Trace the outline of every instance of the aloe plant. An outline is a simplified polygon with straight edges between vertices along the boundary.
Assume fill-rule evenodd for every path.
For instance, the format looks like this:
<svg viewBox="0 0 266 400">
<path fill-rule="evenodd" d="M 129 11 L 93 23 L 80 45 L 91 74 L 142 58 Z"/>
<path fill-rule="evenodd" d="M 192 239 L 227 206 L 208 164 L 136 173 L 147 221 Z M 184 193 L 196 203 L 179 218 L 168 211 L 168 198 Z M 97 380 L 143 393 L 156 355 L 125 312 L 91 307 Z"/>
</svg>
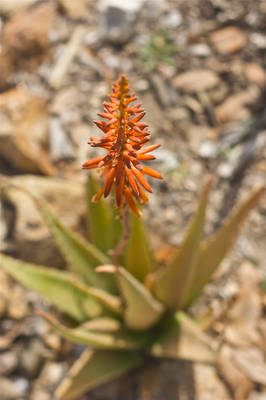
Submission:
<svg viewBox="0 0 266 400">
<path fill-rule="evenodd" d="M 199 297 L 203 288 L 209 281 L 220 263 L 234 244 L 241 226 L 264 192 L 262 187 L 255 189 L 248 197 L 226 220 L 220 230 L 204 241 L 204 229 L 208 199 L 211 183 L 210 178 L 202 191 L 197 209 L 182 243 L 169 262 L 162 266 L 157 264 L 149 239 L 133 197 L 142 205 L 147 199 L 137 183 L 141 182 L 149 189 L 139 172 L 134 171 L 137 181 L 132 181 L 131 171 L 125 170 L 123 175 L 119 161 L 114 172 L 113 160 L 109 165 L 109 159 L 105 157 L 105 183 L 103 189 L 99 189 L 97 182 L 91 174 L 86 189 L 95 202 L 88 201 L 88 217 L 89 241 L 65 227 L 44 201 L 33 197 L 46 223 L 69 267 L 69 271 L 60 271 L 24 262 L 0 253 L 0 266 L 14 278 L 29 288 L 41 294 L 59 309 L 63 315 L 71 316 L 71 325 L 66 325 L 66 317 L 59 320 L 52 315 L 43 312 L 39 313 L 61 336 L 71 341 L 88 347 L 70 370 L 69 375 L 58 388 L 56 394 L 59 399 L 75 399 L 84 392 L 115 378 L 138 366 L 145 361 L 147 355 L 160 358 L 188 359 L 211 363 L 215 362 L 216 353 L 210 344 L 209 339 L 186 313 L 187 308 Z M 115 184 L 117 209 L 100 196 L 110 193 L 113 183 Z M 97 167 L 104 159 L 91 162 L 86 162 L 86 167 Z M 147 170 L 154 177 L 160 177 L 156 171 Z M 133 211 L 132 217 L 128 218 L 127 206 Z M 139 135 L 141 131 L 146 129 L 146 125 L 142 125 L 142 129 L 134 131 Z M 124 96 L 118 105 L 119 109 L 127 97 Z M 129 146 L 130 158 L 134 161 L 134 155 Z M 147 153 L 139 151 L 140 159 Z M 147 146 L 150 151 L 158 146 Z M 112 111 L 111 105 L 106 107 L 108 112 Z M 120 86 L 127 87 L 125 82 L 120 82 Z M 106 149 L 112 152 L 113 144 Z M 115 126 L 115 120 L 109 127 Z M 102 125 L 106 135 L 106 126 Z M 129 196 L 126 190 L 131 190 Z M 120 151 L 117 156 L 122 157 Z"/>
</svg>

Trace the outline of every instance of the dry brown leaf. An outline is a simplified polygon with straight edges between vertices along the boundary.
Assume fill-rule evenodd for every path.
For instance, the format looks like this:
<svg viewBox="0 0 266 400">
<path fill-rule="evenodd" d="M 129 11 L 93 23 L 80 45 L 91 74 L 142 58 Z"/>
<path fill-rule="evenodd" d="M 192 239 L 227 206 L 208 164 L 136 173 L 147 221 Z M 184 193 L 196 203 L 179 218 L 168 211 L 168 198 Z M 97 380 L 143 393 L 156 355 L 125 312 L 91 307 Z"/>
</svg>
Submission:
<svg viewBox="0 0 266 400">
<path fill-rule="evenodd" d="M 249 378 L 254 382 L 259 384 L 266 385 L 266 363 L 264 359 L 264 355 L 262 351 L 255 347 L 245 349 L 237 349 L 234 353 L 234 361 Z"/>
<path fill-rule="evenodd" d="M 234 355 L 232 350 L 228 347 L 223 347 L 219 357 L 217 365 L 219 373 L 228 385 L 232 391 L 234 400 L 242 400 L 247 399 L 249 394 L 252 390 L 254 386 L 252 382 L 234 363 L 232 359 Z"/>
<path fill-rule="evenodd" d="M 261 300 L 258 291 L 247 289 L 242 289 L 239 293 L 238 297 L 230 310 L 228 314 L 229 322 L 225 332 L 225 336 L 228 342 L 237 346 L 247 346 L 254 343 L 259 344 L 261 339 L 257 328 L 261 312 Z"/>
<path fill-rule="evenodd" d="M 0 120 L 1 124 L 0 131 L 0 155 L 11 165 L 21 171 L 40 173 L 51 175 L 55 175 L 55 169 L 49 160 L 45 149 L 48 139 L 48 114 L 45 101 L 33 95 L 21 87 L 19 87 L 0 94 Z"/>
<path fill-rule="evenodd" d="M 15 223 L 11 235 L 21 258 L 26 260 L 45 265 L 62 266 L 62 259 L 59 254 L 43 220 L 33 201 L 25 191 L 28 191 L 45 200 L 67 227 L 78 230 L 80 221 L 85 209 L 85 199 L 83 193 L 84 188 L 82 184 L 76 181 L 44 177 L 29 175 L 21 175 L 5 179 L 2 183 L 2 197 L 13 206 L 14 211 Z M 75 204 L 75 209 L 73 212 L 73 204 Z"/>
</svg>

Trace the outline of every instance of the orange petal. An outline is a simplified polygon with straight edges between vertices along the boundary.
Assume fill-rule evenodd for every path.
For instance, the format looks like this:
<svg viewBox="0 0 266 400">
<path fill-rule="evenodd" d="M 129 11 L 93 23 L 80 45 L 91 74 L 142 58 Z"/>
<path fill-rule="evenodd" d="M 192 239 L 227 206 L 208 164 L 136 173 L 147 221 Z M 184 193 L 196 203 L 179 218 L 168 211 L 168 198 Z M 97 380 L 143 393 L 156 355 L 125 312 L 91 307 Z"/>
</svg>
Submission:
<svg viewBox="0 0 266 400">
<path fill-rule="evenodd" d="M 128 179 L 128 181 L 132 189 L 134 194 L 138 197 L 139 193 L 138 187 L 132 172 L 132 170 L 127 167 L 125 167 L 125 171 Z"/>
<path fill-rule="evenodd" d="M 130 191 L 126 186 L 124 191 L 127 203 L 131 209 L 135 214 L 136 216 L 140 217 L 141 215 L 141 213 L 134 200 L 132 195 Z"/>
<path fill-rule="evenodd" d="M 121 208 L 123 204 L 123 192 L 125 184 L 125 178 L 124 173 L 121 177 L 119 185 L 116 185 L 115 190 L 116 203 L 118 208 Z"/>
<path fill-rule="evenodd" d="M 146 113 L 144 112 L 143 112 L 139 114 L 133 118 L 133 119 L 129 122 L 133 124 L 139 121 L 144 117 Z"/>
<path fill-rule="evenodd" d="M 152 193 L 152 190 L 150 186 L 146 180 L 145 179 L 141 172 L 139 170 L 132 166 L 132 171 L 142 186 L 148 191 Z"/>
<path fill-rule="evenodd" d="M 96 168 L 100 162 L 104 159 L 104 156 L 100 156 L 102 157 L 97 157 L 90 160 L 84 163 L 82 166 L 83 169 L 89 169 Z"/>
<path fill-rule="evenodd" d="M 158 172 L 153 169 L 149 168 L 150 167 L 143 166 L 142 173 L 158 179 L 163 179 L 162 175 Z"/>
<path fill-rule="evenodd" d="M 154 160 L 156 157 L 150 154 L 137 153 L 137 159 L 140 160 L 148 161 L 149 160 Z"/>
<path fill-rule="evenodd" d="M 156 149 L 161 146 L 160 144 L 157 144 L 148 146 L 142 148 L 140 152 L 144 154 L 145 153 L 151 152 L 152 151 Z"/>
<path fill-rule="evenodd" d="M 115 167 L 111 167 L 107 174 L 105 178 L 104 187 L 104 197 L 107 197 L 109 194 L 112 188 L 114 181 L 116 169 Z"/>
<path fill-rule="evenodd" d="M 102 112 L 98 113 L 98 117 L 99 116 L 103 118 L 109 119 L 109 120 L 113 119 L 114 115 L 110 113 L 109 113 Z"/>
<path fill-rule="evenodd" d="M 146 193 L 141 187 L 138 183 L 137 186 L 138 184 L 138 189 L 140 194 L 139 199 L 138 199 L 140 203 L 141 204 L 143 205 L 149 201 L 148 195 Z"/>
<path fill-rule="evenodd" d="M 103 187 L 101 187 L 94 196 L 93 196 L 91 201 L 94 203 L 98 202 L 101 198 L 103 194 Z"/>
</svg>

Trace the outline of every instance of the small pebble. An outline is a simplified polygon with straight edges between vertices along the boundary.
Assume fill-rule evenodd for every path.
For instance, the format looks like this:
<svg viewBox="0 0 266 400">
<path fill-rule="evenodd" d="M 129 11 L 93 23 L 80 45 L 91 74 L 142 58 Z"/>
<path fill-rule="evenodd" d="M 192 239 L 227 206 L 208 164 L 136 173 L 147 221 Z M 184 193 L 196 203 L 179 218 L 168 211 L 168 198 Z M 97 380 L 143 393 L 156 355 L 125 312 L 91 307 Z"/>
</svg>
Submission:
<svg viewBox="0 0 266 400">
<path fill-rule="evenodd" d="M 14 385 L 16 389 L 17 389 L 19 393 L 24 396 L 27 392 L 29 388 L 29 381 L 27 379 L 23 378 L 18 378 L 14 380 Z"/>
<path fill-rule="evenodd" d="M 203 43 L 198 43 L 200 44 L 191 45 L 189 48 L 190 53 L 195 56 L 202 57 L 207 57 L 211 54 L 211 50 L 210 50 L 209 46 Z"/>
<path fill-rule="evenodd" d="M 202 158 L 207 159 L 211 159 L 216 157 L 218 153 L 218 148 L 216 143 L 212 141 L 204 141 L 200 146 L 199 150 L 199 154 Z"/>
<path fill-rule="evenodd" d="M 1 353 L 0 356 L 0 376 L 3 375 L 7 375 L 11 373 L 11 372 L 15 370 L 18 364 L 18 359 L 16 353 L 12 351 L 6 351 L 8 352 Z"/>
</svg>

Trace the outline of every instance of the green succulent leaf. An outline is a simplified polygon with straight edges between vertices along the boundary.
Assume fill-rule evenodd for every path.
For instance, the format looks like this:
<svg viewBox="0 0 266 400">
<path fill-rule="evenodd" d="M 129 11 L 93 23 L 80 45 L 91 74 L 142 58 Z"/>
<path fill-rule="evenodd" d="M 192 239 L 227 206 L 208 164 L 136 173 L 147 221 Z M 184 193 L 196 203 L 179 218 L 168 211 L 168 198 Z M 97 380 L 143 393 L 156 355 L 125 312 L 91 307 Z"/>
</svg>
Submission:
<svg viewBox="0 0 266 400">
<path fill-rule="evenodd" d="M 107 290 L 111 287 L 110 283 L 106 277 L 101 276 L 95 272 L 95 267 L 109 262 L 109 258 L 92 244 L 85 241 L 81 236 L 65 227 L 63 225 L 59 220 L 49 209 L 43 202 L 38 201 L 41 212 L 51 232 L 52 233 L 59 248 L 69 265 L 73 273 L 77 274 L 84 281 L 90 285 Z"/>
<path fill-rule="evenodd" d="M 152 354 L 157 357 L 162 357 L 180 359 L 185 359 L 195 361 L 210 363 L 214 363 L 216 359 L 216 353 L 210 344 L 210 339 L 200 329 L 195 322 L 182 312 L 178 312 L 172 317 L 165 320 L 160 332 L 158 340 L 153 345 L 151 351 Z"/>
<path fill-rule="evenodd" d="M 220 263 L 233 246 L 239 233 L 241 227 L 251 210 L 255 207 L 265 190 L 262 186 L 253 191 L 249 197 L 225 220 L 223 227 L 211 237 L 202 243 L 200 249 L 200 253 L 195 274 L 193 280 L 190 294 L 187 298 L 187 305 L 189 305 L 199 296 L 204 285 L 207 284 L 213 274 Z"/>
<path fill-rule="evenodd" d="M 93 176 L 93 174 L 90 174 L 88 179 L 87 188 L 87 199 L 88 219 L 89 235 L 92 242 L 96 247 L 105 253 L 111 248 L 111 221 L 112 217 L 110 208 L 107 202 L 101 199 L 96 203 L 92 201 L 93 196 L 98 192 L 99 186 L 96 180 Z"/>
<path fill-rule="evenodd" d="M 180 247 L 173 258 L 163 271 L 159 271 L 157 276 L 155 279 L 153 290 L 157 298 L 173 310 L 177 310 L 183 308 L 188 295 L 189 295 L 192 283 L 195 273 L 199 257 L 199 252 L 200 244 L 204 231 L 204 226 L 206 209 L 209 191 L 212 183 L 212 178 L 210 178 L 203 191 L 200 199 L 197 211 L 192 220 L 184 240 Z"/>
<path fill-rule="evenodd" d="M 105 291 L 104 290 L 93 287 L 85 287 L 87 288 L 87 292 L 95 299 L 99 301 L 102 305 L 112 313 L 116 314 L 117 315 L 122 315 L 122 302 L 120 298 Z"/>
<path fill-rule="evenodd" d="M 106 332 L 115 332 L 120 330 L 122 326 L 121 327 L 121 322 L 116 319 L 108 317 L 98 317 L 85 322 L 81 327 L 84 329 L 91 331 Z"/>
<path fill-rule="evenodd" d="M 99 350 L 95 351 L 87 349 L 76 362 L 71 369 L 69 375 L 61 384 L 57 390 L 56 393 L 57 398 L 64 400 L 74 400 L 87 391 L 121 376 L 130 370 L 140 365 L 142 361 L 142 356 L 135 352 L 121 351 L 111 351 Z"/>
<path fill-rule="evenodd" d="M 0 266 L 10 274 L 14 278 L 24 285 L 40 294 L 64 312 L 75 319 L 81 321 L 98 316 L 102 311 L 102 307 L 99 302 L 92 297 L 86 286 L 76 281 L 68 274 L 51 268 L 39 266 L 21 261 L 2 254 L 0 254 Z"/>
<path fill-rule="evenodd" d="M 75 328 L 71 328 L 64 325 L 58 321 L 52 316 L 43 312 L 38 312 L 53 328 L 53 329 L 63 337 L 71 342 L 91 346 L 95 348 L 102 349 L 126 349 L 130 350 L 135 349 L 139 349 L 144 347 L 147 341 L 147 334 L 145 337 L 143 336 L 136 335 L 121 331 L 117 332 L 112 332 L 104 333 L 100 332 L 90 331 L 82 326 Z"/>
<path fill-rule="evenodd" d="M 99 187 L 98 183 L 93 174 L 90 174 L 87 185 L 87 200 L 88 218 L 89 236 L 93 244 L 103 252 L 108 255 L 108 251 L 115 247 L 118 241 L 121 236 L 122 230 L 121 221 L 119 217 L 119 213 L 105 200 L 101 199 L 96 203 L 92 201 L 93 196 L 97 193 Z"/>
<path fill-rule="evenodd" d="M 155 324 L 161 316 L 164 310 L 163 305 L 154 298 L 141 282 L 140 282 L 126 270 L 122 267 L 117 267 L 111 265 L 99 267 L 96 269 L 101 272 L 112 273 L 116 276 L 121 293 L 121 295 L 124 300 L 124 317 L 126 325 L 131 329 L 140 330 L 146 330 Z"/>
<path fill-rule="evenodd" d="M 132 226 L 129 239 L 125 249 L 125 267 L 136 279 L 140 281 L 144 281 L 145 277 L 151 272 L 155 271 L 155 262 L 149 242 L 147 234 L 141 218 L 132 215 Z"/>
</svg>

